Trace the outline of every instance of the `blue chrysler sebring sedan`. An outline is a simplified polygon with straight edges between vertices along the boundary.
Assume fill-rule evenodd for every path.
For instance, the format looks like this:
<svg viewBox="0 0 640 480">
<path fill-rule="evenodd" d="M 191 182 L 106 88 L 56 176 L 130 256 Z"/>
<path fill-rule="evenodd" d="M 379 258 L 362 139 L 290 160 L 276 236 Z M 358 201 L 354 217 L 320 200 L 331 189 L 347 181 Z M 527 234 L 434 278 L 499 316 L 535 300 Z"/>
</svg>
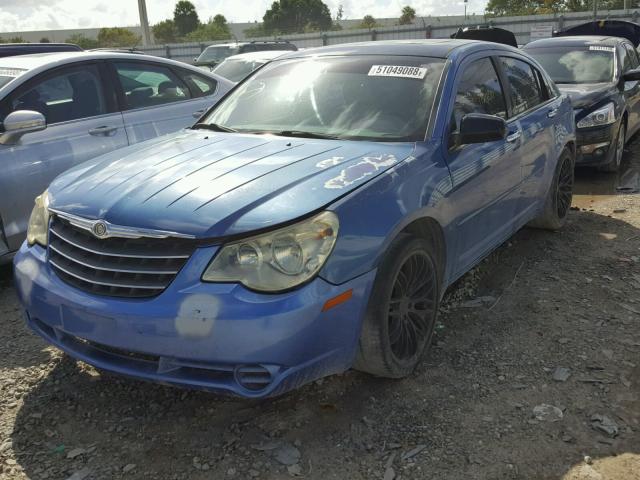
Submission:
<svg viewBox="0 0 640 480">
<path fill-rule="evenodd" d="M 563 226 L 571 201 L 575 152 L 575 127 L 572 107 L 533 58 L 508 46 L 465 40 L 434 40 L 344 45 L 292 53 L 267 64 L 237 86 L 191 128 L 98 157 L 58 177 L 36 201 L 26 240 L 15 260 L 16 283 L 29 326 L 53 345 L 96 367 L 137 378 L 252 397 L 275 396 L 312 380 L 350 368 L 397 379 L 411 373 L 430 343 L 439 302 L 446 288 L 526 223 L 553 230 Z"/>
</svg>

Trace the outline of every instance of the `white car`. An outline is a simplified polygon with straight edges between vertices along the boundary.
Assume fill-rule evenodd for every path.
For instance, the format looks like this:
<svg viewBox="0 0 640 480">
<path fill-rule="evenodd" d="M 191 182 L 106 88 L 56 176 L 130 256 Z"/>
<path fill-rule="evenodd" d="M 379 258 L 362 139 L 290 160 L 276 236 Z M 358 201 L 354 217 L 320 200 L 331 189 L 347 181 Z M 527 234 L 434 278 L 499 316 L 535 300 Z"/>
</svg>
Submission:
<svg viewBox="0 0 640 480">
<path fill-rule="evenodd" d="M 44 190 L 55 177 L 73 166 L 102 154 L 189 126 L 224 95 L 234 85 L 226 79 L 186 64 L 153 56 L 108 52 L 61 52 L 0 58 L 0 199 L 0 264 L 7 262 L 25 238 L 28 220 L 35 196 Z"/>
<path fill-rule="evenodd" d="M 237 83 L 241 81 L 245 78 L 252 72 L 263 65 L 283 55 L 292 52 L 289 50 L 274 50 L 270 51 L 263 51 L 240 54 L 231 56 L 227 58 L 213 69 L 214 73 L 231 81 Z"/>
</svg>

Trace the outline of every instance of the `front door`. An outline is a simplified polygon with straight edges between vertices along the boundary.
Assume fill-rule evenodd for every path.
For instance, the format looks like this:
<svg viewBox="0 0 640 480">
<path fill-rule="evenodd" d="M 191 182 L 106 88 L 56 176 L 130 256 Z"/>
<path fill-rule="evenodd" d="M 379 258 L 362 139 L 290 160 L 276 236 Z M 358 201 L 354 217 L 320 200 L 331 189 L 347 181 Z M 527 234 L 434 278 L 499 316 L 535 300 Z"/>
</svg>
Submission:
<svg viewBox="0 0 640 480">
<path fill-rule="evenodd" d="M 110 112 L 97 64 L 89 64 L 80 66 L 68 67 L 36 78 L 4 99 L 0 107 L 3 119 L 10 112 L 20 110 L 32 110 L 41 112 L 47 120 L 47 128 L 39 132 L 26 134 L 14 145 L 0 145 L 0 216 L 10 251 L 16 250 L 25 238 L 28 220 L 34 203 L 34 198 L 45 190 L 53 179 L 61 173 L 78 164 L 102 154 L 128 145 L 122 117 L 119 112 Z"/>
<path fill-rule="evenodd" d="M 465 62 L 461 67 L 462 72 L 458 74 L 456 93 L 451 108 L 448 142 L 447 162 L 452 176 L 453 190 L 450 196 L 451 207 L 455 213 L 454 227 L 456 231 L 456 277 L 478 261 L 489 251 L 506 238 L 512 232 L 511 219 L 518 213 L 518 200 L 517 189 L 521 180 L 519 157 L 522 139 L 518 124 L 511 124 L 512 129 L 506 139 L 482 143 L 457 146 L 454 140 L 463 116 L 470 113 L 487 114 L 507 118 L 507 106 L 505 94 L 492 60 L 489 56 Z"/>
</svg>

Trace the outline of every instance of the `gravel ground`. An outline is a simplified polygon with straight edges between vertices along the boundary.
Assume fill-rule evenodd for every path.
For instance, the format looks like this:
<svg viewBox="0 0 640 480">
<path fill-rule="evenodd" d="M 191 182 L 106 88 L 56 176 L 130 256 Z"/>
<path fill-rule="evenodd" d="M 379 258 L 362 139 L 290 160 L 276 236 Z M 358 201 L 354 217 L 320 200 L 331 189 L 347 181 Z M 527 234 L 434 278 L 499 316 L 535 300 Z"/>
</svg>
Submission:
<svg viewBox="0 0 640 480">
<path fill-rule="evenodd" d="M 451 289 L 444 304 L 431 351 L 411 378 L 400 381 L 381 380 L 354 372 L 328 378 L 276 399 L 261 402 L 222 398 L 206 393 L 181 390 L 110 376 L 62 355 L 26 329 L 13 291 L 10 267 L 0 269 L 0 478 L 48 479 L 282 479 L 296 477 L 311 479 L 528 479 L 599 480 L 640 479 L 640 196 L 631 193 L 640 183 L 640 146 L 633 144 L 627 160 L 630 166 L 620 177 L 589 172 L 580 174 L 574 210 L 564 231 L 554 233 L 524 229 Z"/>
</svg>

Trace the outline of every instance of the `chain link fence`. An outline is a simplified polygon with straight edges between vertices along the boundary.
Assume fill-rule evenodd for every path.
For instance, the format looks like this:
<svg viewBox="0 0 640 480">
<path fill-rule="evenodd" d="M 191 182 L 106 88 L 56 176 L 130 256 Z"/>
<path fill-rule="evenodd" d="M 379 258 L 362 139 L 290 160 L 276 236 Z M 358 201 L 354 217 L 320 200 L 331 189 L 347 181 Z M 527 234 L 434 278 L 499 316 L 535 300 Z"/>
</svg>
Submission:
<svg viewBox="0 0 640 480">
<path fill-rule="evenodd" d="M 532 26 L 551 26 L 554 31 L 589 21 L 593 18 L 593 12 L 577 12 L 560 15 L 537 15 L 533 16 L 485 18 L 481 16 L 469 16 L 466 21 L 461 17 L 417 17 L 412 25 L 367 29 L 355 29 L 317 33 L 286 35 L 276 38 L 280 40 L 286 40 L 294 44 L 299 48 L 307 48 L 346 43 L 369 41 L 438 38 L 447 38 L 461 26 L 483 24 L 487 24 L 513 31 L 519 43 L 524 44 L 530 42 Z M 177 60 L 190 63 L 208 46 L 214 44 L 229 43 L 229 39 L 225 41 L 158 45 L 137 48 L 148 54 Z M 614 19 L 627 20 L 636 22 L 640 16 L 639 11 L 613 10 L 599 15 L 599 19 Z M 246 40 L 258 42 L 274 40 L 274 37 L 260 37 Z"/>
</svg>

